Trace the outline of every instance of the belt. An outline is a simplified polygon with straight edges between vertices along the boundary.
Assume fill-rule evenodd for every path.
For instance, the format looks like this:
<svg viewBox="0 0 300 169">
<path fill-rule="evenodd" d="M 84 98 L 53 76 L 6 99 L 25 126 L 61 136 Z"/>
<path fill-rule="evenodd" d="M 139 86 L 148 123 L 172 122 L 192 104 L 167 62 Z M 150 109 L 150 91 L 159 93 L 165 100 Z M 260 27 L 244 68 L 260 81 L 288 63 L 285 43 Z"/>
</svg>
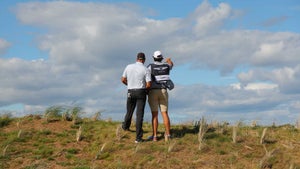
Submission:
<svg viewBox="0 0 300 169">
<path fill-rule="evenodd" d="M 142 88 L 144 89 L 128 89 L 128 91 L 143 91 L 147 89 Z"/>
</svg>

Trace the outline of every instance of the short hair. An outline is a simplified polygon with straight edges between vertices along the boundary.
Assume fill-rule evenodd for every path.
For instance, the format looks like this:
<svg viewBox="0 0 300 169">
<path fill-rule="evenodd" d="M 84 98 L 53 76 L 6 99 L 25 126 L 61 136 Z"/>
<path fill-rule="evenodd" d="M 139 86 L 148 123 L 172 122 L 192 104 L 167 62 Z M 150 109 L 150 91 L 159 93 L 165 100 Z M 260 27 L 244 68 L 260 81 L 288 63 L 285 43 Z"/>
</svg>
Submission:
<svg viewBox="0 0 300 169">
<path fill-rule="evenodd" d="M 139 52 L 137 55 L 137 59 L 140 60 L 145 60 L 145 54 L 143 52 Z"/>
</svg>

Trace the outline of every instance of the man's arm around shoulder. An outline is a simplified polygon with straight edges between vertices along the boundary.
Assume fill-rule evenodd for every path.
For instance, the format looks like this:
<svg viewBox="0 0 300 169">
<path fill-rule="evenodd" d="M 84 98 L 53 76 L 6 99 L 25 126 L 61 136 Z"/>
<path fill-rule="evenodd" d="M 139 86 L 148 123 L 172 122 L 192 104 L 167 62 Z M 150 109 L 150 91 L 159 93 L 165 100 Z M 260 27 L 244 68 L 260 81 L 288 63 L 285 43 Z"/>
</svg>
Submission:
<svg viewBox="0 0 300 169">
<path fill-rule="evenodd" d="M 151 81 L 147 82 L 146 83 L 146 88 L 148 91 L 151 87 Z"/>
</svg>

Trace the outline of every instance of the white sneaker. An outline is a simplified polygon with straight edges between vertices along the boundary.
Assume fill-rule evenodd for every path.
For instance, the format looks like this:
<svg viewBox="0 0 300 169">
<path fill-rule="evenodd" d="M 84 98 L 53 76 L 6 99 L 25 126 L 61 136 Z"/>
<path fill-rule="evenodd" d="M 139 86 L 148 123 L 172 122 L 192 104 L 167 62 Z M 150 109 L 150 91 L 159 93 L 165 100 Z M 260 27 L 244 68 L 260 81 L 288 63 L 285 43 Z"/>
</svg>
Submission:
<svg viewBox="0 0 300 169">
<path fill-rule="evenodd" d="M 135 140 L 136 145 L 138 143 L 139 143 L 143 142 L 142 138 L 141 140 Z"/>
</svg>

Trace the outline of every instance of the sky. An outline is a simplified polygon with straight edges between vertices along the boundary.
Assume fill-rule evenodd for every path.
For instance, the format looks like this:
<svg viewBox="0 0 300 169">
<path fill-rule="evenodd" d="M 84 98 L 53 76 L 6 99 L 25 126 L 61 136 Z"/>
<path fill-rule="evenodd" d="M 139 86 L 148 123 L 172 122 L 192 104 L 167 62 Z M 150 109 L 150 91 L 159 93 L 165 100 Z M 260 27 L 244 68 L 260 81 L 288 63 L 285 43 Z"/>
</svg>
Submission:
<svg viewBox="0 0 300 169">
<path fill-rule="evenodd" d="M 126 97 L 126 87 L 120 80 L 122 73 L 127 64 L 134 63 L 138 52 L 144 52 L 146 56 L 145 67 L 153 61 L 152 56 L 155 50 L 160 50 L 165 58 L 170 57 L 175 64 L 171 72 L 171 78 L 175 84 L 175 88 L 169 92 L 169 112 L 171 124 L 192 122 L 203 117 L 210 121 L 237 123 L 242 122 L 248 124 L 255 120 L 258 124 L 295 124 L 300 115 L 300 23 L 300 2 L 296 0 L 240 0 L 191 0 L 187 1 L 177 0 L 134 0 L 130 1 L 118 0 L 45 1 L 6 0 L 0 2 L 0 110 L 2 114 L 9 113 L 14 116 L 40 113 L 50 106 L 79 106 L 83 108 L 84 116 L 90 116 L 100 110 L 103 119 L 122 121 L 125 115 Z M 149 106 L 146 104 L 144 121 L 151 121 L 151 116 Z"/>
</svg>

